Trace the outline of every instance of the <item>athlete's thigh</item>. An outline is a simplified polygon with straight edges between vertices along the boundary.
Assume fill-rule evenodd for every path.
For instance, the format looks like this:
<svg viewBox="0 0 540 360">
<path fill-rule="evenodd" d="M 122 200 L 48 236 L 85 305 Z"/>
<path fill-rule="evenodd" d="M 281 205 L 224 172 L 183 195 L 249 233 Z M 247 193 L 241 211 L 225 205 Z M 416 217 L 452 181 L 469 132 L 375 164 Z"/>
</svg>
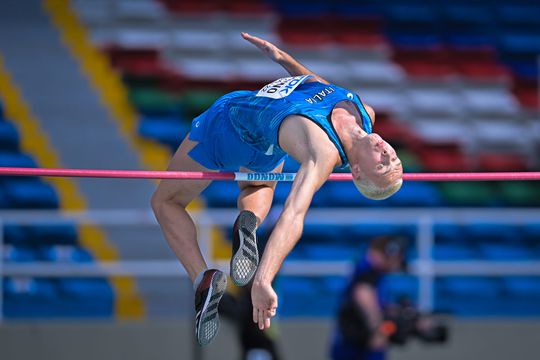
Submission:
<svg viewBox="0 0 540 360">
<path fill-rule="evenodd" d="M 160 182 L 156 192 L 155 196 L 163 200 L 172 200 L 186 206 L 202 192 L 211 182 L 210 180 L 199 180 L 165 179 Z M 184 171 L 192 172 L 205 171 L 203 172 L 215 171 L 206 168 L 191 158 L 188 154 L 193 147 L 199 143 L 189 140 L 189 133 L 179 147 L 172 158 L 167 169 L 169 171 Z"/>
<path fill-rule="evenodd" d="M 266 186 L 275 189 L 277 182 L 275 181 L 240 181 L 239 180 L 238 185 L 241 190 L 247 187 L 252 186 Z M 284 162 L 283 160 L 276 168 L 271 171 L 272 172 L 277 173 L 281 173 L 283 168 Z M 245 167 L 244 167 L 240 167 L 240 172 L 255 172 Z"/>
</svg>

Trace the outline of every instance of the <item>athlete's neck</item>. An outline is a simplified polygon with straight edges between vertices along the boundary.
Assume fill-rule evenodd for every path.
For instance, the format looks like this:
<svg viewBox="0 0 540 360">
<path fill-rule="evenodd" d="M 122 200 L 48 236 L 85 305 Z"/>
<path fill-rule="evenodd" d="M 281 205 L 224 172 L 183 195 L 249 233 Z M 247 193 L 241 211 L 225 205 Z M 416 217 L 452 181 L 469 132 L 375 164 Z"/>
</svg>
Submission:
<svg viewBox="0 0 540 360">
<path fill-rule="evenodd" d="M 350 164 L 356 163 L 357 151 L 352 151 L 357 145 L 367 134 L 361 127 L 354 116 L 350 114 L 350 112 L 342 108 L 335 108 L 332 113 L 331 120 L 332 118 L 332 123 L 337 134 L 340 139 Z"/>
</svg>

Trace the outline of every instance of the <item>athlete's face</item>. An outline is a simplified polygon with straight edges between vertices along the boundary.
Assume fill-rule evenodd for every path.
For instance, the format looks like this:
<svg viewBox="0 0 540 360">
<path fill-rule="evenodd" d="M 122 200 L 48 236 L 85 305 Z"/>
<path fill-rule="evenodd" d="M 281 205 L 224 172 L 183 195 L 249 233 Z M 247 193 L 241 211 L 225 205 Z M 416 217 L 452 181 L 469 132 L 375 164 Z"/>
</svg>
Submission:
<svg viewBox="0 0 540 360">
<path fill-rule="evenodd" d="M 359 173 L 354 175 L 361 177 L 365 177 L 372 181 L 375 185 L 383 187 L 388 186 L 402 177 L 403 169 L 400 161 L 394 149 L 377 134 L 373 133 L 366 136 L 359 142 L 358 147 L 359 156 L 358 161 Z"/>
</svg>

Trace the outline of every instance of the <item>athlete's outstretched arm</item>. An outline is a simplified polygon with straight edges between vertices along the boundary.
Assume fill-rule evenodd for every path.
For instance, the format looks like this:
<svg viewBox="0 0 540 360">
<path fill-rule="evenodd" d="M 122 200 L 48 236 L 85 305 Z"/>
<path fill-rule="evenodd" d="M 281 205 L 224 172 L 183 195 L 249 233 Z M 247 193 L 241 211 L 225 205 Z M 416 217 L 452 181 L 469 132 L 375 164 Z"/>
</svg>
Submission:
<svg viewBox="0 0 540 360">
<path fill-rule="evenodd" d="M 284 208 L 270 237 L 265 248 L 262 259 L 254 279 L 252 289 L 253 321 L 257 323 L 262 331 L 270 326 L 270 319 L 275 315 L 278 304 L 277 296 L 272 287 L 272 282 L 283 262 L 300 238 L 303 228 L 304 219 L 314 194 L 326 180 L 331 170 L 319 168 L 315 163 L 302 164 L 297 174 L 289 195 L 285 203 Z"/>
<path fill-rule="evenodd" d="M 318 75 L 312 72 L 290 55 L 270 42 L 255 36 L 253 36 L 247 33 L 241 33 L 242 37 L 257 47 L 267 55 L 270 59 L 279 64 L 292 76 L 311 75 L 315 78 L 314 80 L 327 84 L 330 83 Z"/>
</svg>

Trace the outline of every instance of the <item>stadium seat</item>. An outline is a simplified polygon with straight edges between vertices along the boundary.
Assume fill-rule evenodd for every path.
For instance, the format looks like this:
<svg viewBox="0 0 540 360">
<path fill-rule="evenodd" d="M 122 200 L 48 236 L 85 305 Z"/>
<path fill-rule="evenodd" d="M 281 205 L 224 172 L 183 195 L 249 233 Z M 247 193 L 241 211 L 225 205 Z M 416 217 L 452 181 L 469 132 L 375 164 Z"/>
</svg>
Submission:
<svg viewBox="0 0 540 360">
<path fill-rule="evenodd" d="M 19 149 L 19 144 L 20 138 L 17 130 L 13 124 L 9 122 L 4 122 L 0 121 L 0 151 L 12 151 L 17 152 Z"/>
<path fill-rule="evenodd" d="M 29 156 L 25 154 L 8 151 L 0 151 L 0 166 L 5 167 L 37 167 L 37 163 Z M 14 179 L 12 178 L 7 178 L 3 177 L 0 181 L 8 179 Z M 19 176 L 17 179 L 21 179 Z"/>
<path fill-rule="evenodd" d="M 417 303 L 418 299 L 418 280 L 415 276 L 400 274 L 392 274 L 385 277 L 382 283 L 380 294 L 384 302 L 389 302 L 394 303 L 405 297 L 409 299 L 414 303 Z"/>
<path fill-rule="evenodd" d="M 505 291 L 514 296 L 532 299 L 536 299 L 537 302 L 540 297 L 540 278 L 534 277 L 523 277 L 507 277 L 503 279 L 503 284 Z"/>
<path fill-rule="evenodd" d="M 105 279 L 93 278 L 77 279 L 63 278 L 57 280 L 57 285 L 59 293 L 61 297 L 58 302 L 62 309 L 61 314 L 62 317 L 90 317 L 94 318 L 99 317 L 107 318 L 112 316 L 114 312 L 114 294 L 110 284 Z"/>
<path fill-rule="evenodd" d="M 468 260 L 478 258 L 477 254 L 472 247 L 464 245 L 452 244 L 436 244 L 433 248 L 432 256 L 436 260 L 448 261 L 457 260 Z"/>
<path fill-rule="evenodd" d="M 523 154 L 501 153 L 479 153 L 477 162 L 479 170 L 483 171 L 492 172 L 511 172 L 515 171 L 519 172 L 523 172 L 528 170 L 527 158 Z"/>
<path fill-rule="evenodd" d="M 6 262 L 30 262 L 37 261 L 38 255 L 34 248 L 26 246 L 22 246 L 4 245 L 3 250 L 3 260 Z"/>
<path fill-rule="evenodd" d="M 175 151 L 190 130 L 190 124 L 186 122 L 173 122 L 168 119 L 160 120 L 155 119 L 151 120 L 143 120 L 139 122 L 139 134 L 142 136 L 159 142 L 165 144 L 170 147 L 172 151 Z"/>
<path fill-rule="evenodd" d="M 485 29 L 490 27 L 494 22 L 494 17 L 489 8 L 483 5 L 459 4 L 449 4 L 444 6 L 442 10 L 443 16 L 446 20 L 442 24 L 447 24 L 452 30 L 475 29 Z"/>
<path fill-rule="evenodd" d="M 401 189 L 396 194 L 389 198 L 386 202 L 394 206 L 437 206 L 442 205 L 442 201 L 439 190 L 432 184 L 420 182 L 404 182 Z"/>
<path fill-rule="evenodd" d="M 120 20 L 135 20 L 140 21 L 144 20 L 149 21 L 157 21 L 165 19 L 166 15 L 165 9 L 159 1 L 151 0 L 116 0 L 113 2 L 115 15 Z"/>
<path fill-rule="evenodd" d="M 351 260 L 357 257 L 356 249 L 336 243 L 337 244 L 333 244 L 331 239 L 328 239 L 327 244 L 307 244 L 302 247 L 303 252 L 308 260 L 335 261 L 339 260 L 344 261 Z M 339 240 L 339 238 L 335 235 L 334 239 Z"/>
<path fill-rule="evenodd" d="M 54 282 L 47 279 L 36 279 L 20 277 L 18 278 L 7 278 L 3 280 L 4 304 L 4 316 L 9 319 L 48 318 L 57 316 L 57 303 L 59 295 Z"/>
<path fill-rule="evenodd" d="M 304 251 L 307 244 L 320 244 L 339 243 L 344 244 L 343 228 L 341 226 L 322 224 L 314 224 L 310 223 L 304 225 L 301 241 L 301 245 Z"/>
<path fill-rule="evenodd" d="M 36 247 L 48 245 L 75 245 L 77 242 L 77 228 L 72 225 L 35 225 L 31 226 L 21 225 L 4 225 L 4 243 L 16 246 L 32 246 Z"/>
<path fill-rule="evenodd" d="M 59 199 L 54 188 L 48 184 L 36 179 L 22 179 L 17 181 L 12 180 L 6 181 L 1 185 L 4 189 L 7 196 L 8 207 L 16 209 L 29 209 L 33 208 L 46 209 L 55 209 L 59 207 Z"/>
<path fill-rule="evenodd" d="M 42 260 L 53 262 L 79 263 L 92 262 L 94 257 L 86 250 L 80 247 L 71 245 L 53 245 L 51 246 L 44 246 L 40 247 L 39 255 Z"/>
<path fill-rule="evenodd" d="M 181 112 L 179 98 L 167 92 L 158 89 L 148 88 L 139 88 L 137 89 L 130 89 L 129 95 L 130 99 L 141 114 L 148 115 L 162 115 L 173 116 Z"/>
<path fill-rule="evenodd" d="M 233 182 L 219 181 L 215 181 L 204 191 L 202 195 L 206 200 L 207 205 L 210 207 L 236 207 L 237 199 L 239 193 L 239 189 L 237 184 Z"/>
<path fill-rule="evenodd" d="M 481 255 L 484 259 L 496 261 L 524 261 L 531 260 L 535 257 L 532 251 L 526 247 L 515 244 L 497 244 L 483 243 L 485 244 L 480 244 L 479 249 Z"/>
<path fill-rule="evenodd" d="M 181 106 L 184 111 L 184 116 L 188 119 L 192 119 L 202 113 L 210 107 L 223 93 L 219 91 L 213 90 L 191 90 L 184 93 L 180 99 Z"/>
<path fill-rule="evenodd" d="M 152 28 L 146 28 L 140 27 L 124 28 L 120 28 L 116 30 L 116 43 L 121 46 L 127 48 L 147 48 L 151 47 L 164 48 L 170 45 L 171 41 L 171 36 L 169 32 L 165 30 Z"/>
<path fill-rule="evenodd" d="M 438 280 L 441 291 L 449 296 L 468 298 L 493 298 L 500 294 L 501 288 L 499 282 L 492 278 L 472 277 L 445 277 Z"/>
<path fill-rule="evenodd" d="M 469 242 L 478 244 L 482 243 L 491 244 L 519 244 L 520 240 L 519 230 L 516 226 L 496 223 L 475 222 L 464 226 L 463 225 L 464 237 Z"/>
<path fill-rule="evenodd" d="M 435 287 L 435 307 L 437 311 L 449 312 L 455 315 L 468 316 L 481 316 L 499 314 L 505 305 L 504 303 L 502 284 L 498 280 L 493 278 L 471 277 L 444 277 L 436 280 Z"/>
<path fill-rule="evenodd" d="M 443 183 L 438 186 L 445 202 L 451 205 L 458 206 L 494 206 L 500 204 L 495 189 L 492 184 L 484 182 L 480 183 Z"/>
</svg>

